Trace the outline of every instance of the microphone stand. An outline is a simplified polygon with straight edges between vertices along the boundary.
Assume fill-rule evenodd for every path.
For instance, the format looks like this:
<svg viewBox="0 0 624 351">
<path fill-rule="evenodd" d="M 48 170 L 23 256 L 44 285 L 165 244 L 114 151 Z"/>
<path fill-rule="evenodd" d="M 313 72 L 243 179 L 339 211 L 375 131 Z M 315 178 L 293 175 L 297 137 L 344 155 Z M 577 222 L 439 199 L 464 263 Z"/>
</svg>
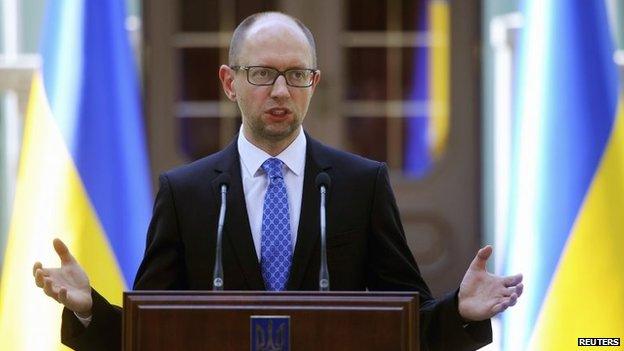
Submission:
<svg viewBox="0 0 624 351">
<path fill-rule="evenodd" d="M 223 280 L 222 246 L 222 241 L 224 222 L 226 210 L 226 198 L 228 187 L 227 175 L 222 176 L 224 179 L 220 182 L 220 186 L 221 202 L 218 221 L 217 234 L 217 245 L 216 249 L 214 270 L 213 277 L 213 291 L 222 291 L 224 283 Z"/>
<path fill-rule="evenodd" d="M 326 237 L 326 199 L 327 189 L 330 183 L 330 179 L 328 174 L 322 171 L 316 178 L 316 184 L 320 191 L 320 228 L 321 250 L 319 278 L 319 291 L 329 291 L 330 285 L 327 260 Z"/>
</svg>

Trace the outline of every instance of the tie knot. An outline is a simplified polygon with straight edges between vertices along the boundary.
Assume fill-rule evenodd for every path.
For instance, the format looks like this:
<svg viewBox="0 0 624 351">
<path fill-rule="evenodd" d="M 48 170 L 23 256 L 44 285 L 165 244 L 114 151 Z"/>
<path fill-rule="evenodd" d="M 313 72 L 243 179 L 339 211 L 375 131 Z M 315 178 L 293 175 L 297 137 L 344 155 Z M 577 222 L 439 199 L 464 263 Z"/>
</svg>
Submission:
<svg viewBox="0 0 624 351">
<path fill-rule="evenodd" d="M 283 162 L 280 160 L 276 158 L 269 158 L 263 163 L 261 167 L 266 173 L 269 177 L 271 179 L 278 177 L 279 178 L 283 178 L 282 171 L 282 166 Z"/>
</svg>

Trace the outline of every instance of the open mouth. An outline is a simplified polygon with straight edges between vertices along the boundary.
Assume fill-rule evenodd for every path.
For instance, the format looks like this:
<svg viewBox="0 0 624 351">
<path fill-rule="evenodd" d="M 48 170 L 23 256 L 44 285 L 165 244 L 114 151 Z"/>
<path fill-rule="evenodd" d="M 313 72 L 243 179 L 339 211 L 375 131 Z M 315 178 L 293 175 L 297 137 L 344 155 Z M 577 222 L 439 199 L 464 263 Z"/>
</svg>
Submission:
<svg viewBox="0 0 624 351">
<path fill-rule="evenodd" d="M 266 114 L 275 119 L 284 119 L 290 115 L 291 115 L 292 111 L 286 108 L 272 108 L 265 111 Z"/>
</svg>

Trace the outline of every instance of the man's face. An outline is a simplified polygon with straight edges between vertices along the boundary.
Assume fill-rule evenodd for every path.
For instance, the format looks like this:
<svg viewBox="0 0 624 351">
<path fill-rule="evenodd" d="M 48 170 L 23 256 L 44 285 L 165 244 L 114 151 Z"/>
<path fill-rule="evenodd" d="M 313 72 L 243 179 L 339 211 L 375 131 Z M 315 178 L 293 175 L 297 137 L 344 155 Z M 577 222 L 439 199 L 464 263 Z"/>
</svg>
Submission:
<svg viewBox="0 0 624 351">
<path fill-rule="evenodd" d="M 243 125 L 245 134 L 252 142 L 271 143 L 294 139 L 298 130 L 304 119 L 316 85 L 321 77 L 317 74 L 311 87 L 303 88 L 288 86 L 284 76 L 280 75 L 272 86 L 259 86 L 253 85 L 247 81 L 247 73 L 244 69 L 230 72 L 234 77 L 231 86 L 232 93 L 231 98 L 236 100 L 243 116 Z M 297 68 L 314 68 L 311 49 L 304 35 L 297 26 L 281 19 L 266 19 L 250 28 L 241 49 L 238 64 L 242 66 L 262 66 L 274 68 L 280 71 Z"/>
</svg>

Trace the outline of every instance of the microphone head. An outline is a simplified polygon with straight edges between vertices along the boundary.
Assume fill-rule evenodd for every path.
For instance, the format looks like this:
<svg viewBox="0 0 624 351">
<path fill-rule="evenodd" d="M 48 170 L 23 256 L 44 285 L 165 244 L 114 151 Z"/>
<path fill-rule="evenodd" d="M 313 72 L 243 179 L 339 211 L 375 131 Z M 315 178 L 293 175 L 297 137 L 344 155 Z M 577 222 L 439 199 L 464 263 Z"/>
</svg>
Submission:
<svg viewBox="0 0 624 351">
<path fill-rule="evenodd" d="M 327 189 L 329 189 L 331 185 L 331 180 L 329 176 L 326 172 L 320 172 L 317 176 L 315 182 L 317 188 L 319 188 L 323 186 Z"/>
<path fill-rule="evenodd" d="M 223 173 L 221 173 L 217 178 L 217 182 L 219 185 L 220 186 L 225 185 L 228 189 L 230 185 L 230 177 L 229 173 L 225 172 Z"/>
</svg>

